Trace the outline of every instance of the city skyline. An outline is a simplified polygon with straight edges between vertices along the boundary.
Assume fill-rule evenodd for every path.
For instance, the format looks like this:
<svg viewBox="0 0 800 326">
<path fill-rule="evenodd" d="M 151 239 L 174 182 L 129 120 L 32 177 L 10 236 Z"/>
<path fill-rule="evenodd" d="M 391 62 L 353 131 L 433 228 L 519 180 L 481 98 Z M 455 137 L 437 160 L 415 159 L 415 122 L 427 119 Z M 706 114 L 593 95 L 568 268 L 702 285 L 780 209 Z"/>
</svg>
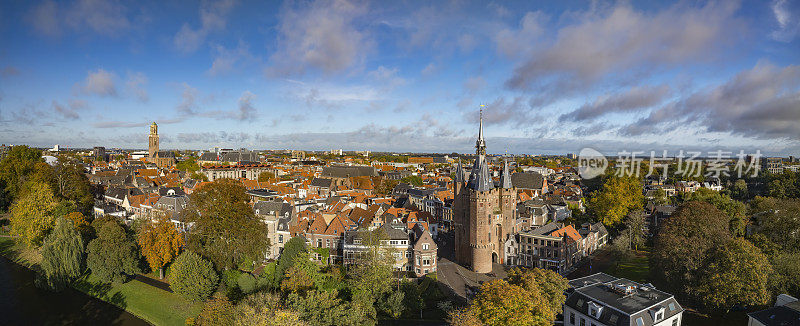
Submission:
<svg viewBox="0 0 800 326">
<path fill-rule="evenodd" d="M 41 146 L 147 148 L 147 127 L 153 120 L 159 124 L 163 148 L 204 149 L 216 146 L 237 148 L 323 150 L 338 149 L 407 152 L 471 153 L 476 131 L 479 104 L 486 104 L 485 124 L 488 153 L 551 154 L 576 153 L 585 146 L 607 153 L 638 150 L 739 150 L 786 155 L 800 155 L 800 69 L 798 65 L 799 4 L 786 1 L 705 2 L 696 4 L 576 3 L 565 6 L 548 3 L 410 3 L 389 5 L 365 2 L 329 1 L 270 4 L 224 1 L 159 6 L 155 3 L 129 4 L 102 1 L 42 2 L 0 4 L 0 41 L 6 45 L 0 52 L 0 142 Z"/>
</svg>

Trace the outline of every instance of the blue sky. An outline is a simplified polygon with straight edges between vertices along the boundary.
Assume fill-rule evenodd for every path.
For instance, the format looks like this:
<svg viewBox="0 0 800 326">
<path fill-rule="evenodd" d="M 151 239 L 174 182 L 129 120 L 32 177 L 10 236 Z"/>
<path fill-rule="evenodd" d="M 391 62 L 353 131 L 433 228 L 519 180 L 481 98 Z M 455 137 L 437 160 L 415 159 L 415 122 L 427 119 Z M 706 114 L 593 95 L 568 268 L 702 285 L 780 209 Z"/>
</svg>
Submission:
<svg viewBox="0 0 800 326">
<path fill-rule="evenodd" d="M 625 150 L 741 150 L 800 155 L 800 4 L 796 1 L 619 1 L 426 2 L 422 1 L 303 1 L 299 2 L 235 1 L 120 2 L 103 0 L 55 1 L 9 1 L 0 4 L 0 143 L 48 146 L 145 148 L 149 122 L 159 122 L 163 148 L 245 147 L 259 149 L 327 149 L 438 152 L 471 152 L 477 132 L 478 105 L 485 104 L 487 151 L 494 153 L 568 153 L 588 146 L 610 153 Z"/>
</svg>

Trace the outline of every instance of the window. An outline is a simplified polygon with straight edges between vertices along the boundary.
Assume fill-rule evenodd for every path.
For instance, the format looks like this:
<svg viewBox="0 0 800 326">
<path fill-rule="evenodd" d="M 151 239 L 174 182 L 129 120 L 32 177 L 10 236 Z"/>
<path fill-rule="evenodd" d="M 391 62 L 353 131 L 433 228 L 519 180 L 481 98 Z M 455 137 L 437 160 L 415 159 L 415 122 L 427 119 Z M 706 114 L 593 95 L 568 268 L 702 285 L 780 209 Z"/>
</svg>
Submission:
<svg viewBox="0 0 800 326">
<path fill-rule="evenodd" d="M 678 318 L 676 318 L 672 320 L 672 326 L 678 326 L 678 320 L 679 322 Z"/>
<path fill-rule="evenodd" d="M 283 235 L 279 235 L 278 241 L 280 242 L 278 243 L 283 243 Z"/>
<path fill-rule="evenodd" d="M 643 326 L 644 324 L 643 319 L 642 317 L 638 317 L 636 320 L 636 325 L 639 326 Z"/>
<path fill-rule="evenodd" d="M 674 311 L 676 308 L 675 303 L 669 303 L 669 305 L 668 306 L 670 311 Z"/>
<path fill-rule="evenodd" d="M 317 239 L 317 247 L 320 248 L 322 247 L 322 239 Z"/>
<path fill-rule="evenodd" d="M 429 248 L 429 244 L 426 243 L 422 245 L 422 249 L 424 250 L 428 250 Z"/>
<path fill-rule="evenodd" d="M 580 321 L 580 326 L 586 326 L 586 320 L 583 318 L 581 318 Z"/>
<path fill-rule="evenodd" d="M 574 312 L 570 312 L 570 318 L 569 316 L 570 321 L 570 324 L 574 325 L 575 323 L 575 316 Z"/>
</svg>

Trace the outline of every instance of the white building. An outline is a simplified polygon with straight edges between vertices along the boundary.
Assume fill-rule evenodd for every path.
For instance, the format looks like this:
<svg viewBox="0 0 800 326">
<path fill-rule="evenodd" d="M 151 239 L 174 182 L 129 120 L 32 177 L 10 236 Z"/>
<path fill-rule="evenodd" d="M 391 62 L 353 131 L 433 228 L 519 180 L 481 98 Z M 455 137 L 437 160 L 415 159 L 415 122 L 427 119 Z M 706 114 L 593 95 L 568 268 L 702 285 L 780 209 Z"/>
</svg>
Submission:
<svg viewBox="0 0 800 326">
<path fill-rule="evenodd" d="M 650 284 L 641 284 L 625 279 L 619 278 L 602 273 L 592 275 L 570 281 L 571 290 L 563 306 L 564 326 L 617 326 L 621 325 L 640 326 L 680 326 L 684 310 L 672 295 L 656 289 Z"/>
</svg>

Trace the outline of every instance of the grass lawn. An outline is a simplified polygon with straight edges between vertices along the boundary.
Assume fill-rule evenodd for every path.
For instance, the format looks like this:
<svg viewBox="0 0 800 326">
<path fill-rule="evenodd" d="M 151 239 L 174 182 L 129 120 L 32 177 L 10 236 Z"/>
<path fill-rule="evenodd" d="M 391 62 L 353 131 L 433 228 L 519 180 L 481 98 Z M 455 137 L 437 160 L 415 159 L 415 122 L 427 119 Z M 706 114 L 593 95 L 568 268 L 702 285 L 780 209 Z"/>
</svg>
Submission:
<svg viewBox="0 0 800 326">
<path fill-rule="evenodd" d="M 187 318 L 197 316 L 202 309 L 202 303 L 193 303 L 185 300 L 177 295 L 135 280 L 122 284 L 113 283 L 109 284 L 98 282 L 89 275 L 78 280 L 73 284 L 74 288 L 89 295 L 113 304 L 154 325 L 185 325 Z M 15 243 L 13 238 L 5 237 L 0 237 L 0 254 L 24 266 L 31 267 L 37 262 L 41 260 L 41 256 L 32 250 L 28 250 L 23 246 Z"/>
<path fill-rule="evenodd" d="M 114 283 L 108 284 L 96 281 L 90 274 L 78 280 L 72 286 L 78 290 L 118 306 L 135 315 L 155 325 L 185 325 L 188 318 L 197 316 L 202 308 L 202 303 L 192 303 L 174 294 L 134 280 L 122 284 Z"/>
<path fill-rule="evenodd" d="M 650 283 L 649 278 L 648 252 L 642 251 L 634 251 L 632 255 L 628 258 L 619 262 L 618 264 L 612 261 L 605 273 L 618 277 L 624 278 L 641 283 Z"/>
</svg>

